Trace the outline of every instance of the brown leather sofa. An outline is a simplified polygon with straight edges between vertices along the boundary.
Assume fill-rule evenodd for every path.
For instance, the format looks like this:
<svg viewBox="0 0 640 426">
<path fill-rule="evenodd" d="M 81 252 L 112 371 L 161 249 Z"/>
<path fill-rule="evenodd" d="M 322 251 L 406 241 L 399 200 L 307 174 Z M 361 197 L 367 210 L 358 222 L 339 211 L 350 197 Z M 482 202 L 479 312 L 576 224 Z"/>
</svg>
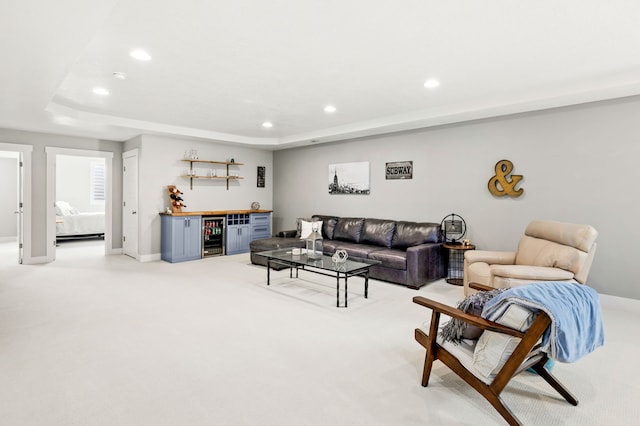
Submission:
<svg viewBox="0 0 640 426">
<path fill-rule="evenodd" d="M 399 221 L 369 218 L 341 217 L 322 215 L 314 215 L 313 220 L 322 220 L 323 252 L 330 256 L 337 250 L 346 250 L 350 258 L 366 258 L 380 261 L 381 263 L 370 268 L 369 275 L 372 278 L 405 285 L 410 288 L 417 289 L 432 281 L 445 277 L 446 273 L 446 253 L 442 247 L 443 239 L 440 223 Z M 278 237 L 262 240 L 256 240 L 250 243 L 252 263 L 266 265 L 265 259 L 254 254 L 259 251 L 270 250 L 278 248 L 305 247 L 305 241 L 300 239 L 294 231 L 283 231 Z"/>
</svg>

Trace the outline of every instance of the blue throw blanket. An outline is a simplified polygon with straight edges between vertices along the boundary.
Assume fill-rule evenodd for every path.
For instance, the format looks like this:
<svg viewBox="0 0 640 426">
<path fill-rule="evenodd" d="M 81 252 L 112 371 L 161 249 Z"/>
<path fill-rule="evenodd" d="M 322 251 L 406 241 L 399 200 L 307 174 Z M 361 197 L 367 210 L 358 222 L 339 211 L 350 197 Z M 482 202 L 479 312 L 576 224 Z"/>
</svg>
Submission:
<svg viewBox="0 0 640 426">
<path fill-rule="evenodd" d="M 538 282 L 509 289 L 490 300 L 483 308 L 482 317 L 492 321 L 497 321 L 511 304 L 521 305 L 534 311 L 539 310 L 544 311 L 550 317 L 552 322 L 543 335 L 543 350 L 548 353 L 550 357 L 561 362 L 573 362 L 591 352 L 604 343 L 604 335 L 599 298 L 597 292 L 591 288 L 580 284 L 563 282 Z"/>
</svg>

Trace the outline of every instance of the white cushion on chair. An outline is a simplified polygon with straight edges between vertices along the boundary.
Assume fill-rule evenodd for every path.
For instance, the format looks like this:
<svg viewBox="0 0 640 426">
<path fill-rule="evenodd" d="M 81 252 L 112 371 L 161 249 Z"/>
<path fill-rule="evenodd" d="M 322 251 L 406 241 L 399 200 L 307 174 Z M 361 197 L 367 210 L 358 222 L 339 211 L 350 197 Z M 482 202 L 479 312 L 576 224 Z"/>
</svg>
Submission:
<svg viewBox="0 0 640 426">
<path fill-rule="evenodd" d="M 478 340 L 464 339 L 457 343 L 450 341 L 445 341 L 442 337 L 441 333 L 438 333 L 436 341 L 439 345 L 450 353 L 463 364 L 465 368 L 473 372 L 474 371 L 473 362 L 473 355 Z M 429 322 L 424 322 L 420 328 L 425 334 L 429 334 Z M 448 316 L 444 316 L 444 318 L 449 318 Z"/>
<path fill-rule="evenodd" d="M 504 365 L 522 339 L 501 333 L 485 330 L 480 337 L 474 351 L 472 363 L 473 367 L 472 371 L 477 372 L 477 377 L 481 378 L 486 383 L 490 383 Z M 510 305 L 503 315 L 496 322 L 509 327 L 524 331 L 528 329 L 535 318 L 536 314 L 532 312 L 528 309 L 518 305 Z"/>
<path fill-rule="evenodd" d="M 481 378 L 476 372 L 473 363 L 473 359 L 474 351 L 478 340 L 472 340 L 464 339 L 457 343 L 450 341 L 444 341 L 440 335 L 438 335 L 437 342 L 440 346 L 453 355 L 465 368 Z"/>
</svg>

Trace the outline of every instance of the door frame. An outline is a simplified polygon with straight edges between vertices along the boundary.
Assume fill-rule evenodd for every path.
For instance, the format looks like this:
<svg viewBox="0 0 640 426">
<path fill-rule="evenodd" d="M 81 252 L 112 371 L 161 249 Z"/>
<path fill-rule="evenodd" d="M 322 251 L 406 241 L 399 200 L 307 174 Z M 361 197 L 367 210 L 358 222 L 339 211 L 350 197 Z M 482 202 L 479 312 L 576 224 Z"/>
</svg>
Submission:
<svg viewBox="0 0 640 426">
<path fill-rule="evenodd" d="M 31 226 L 32 222 L 32 207 L 31 203 L 32 197 L 32 159 L 33 145 L 26 145 L 0 142 L 0 151 L 18 152 L 19 156 L 18 162 L 19 178 L 18 186 L 23 190 L 19 192 L 20 203 L 22 201 L 22 218 L 21 222 L 22 226 L 18 230 L 18 247 L 19 257 L 18 262 L 22 264 L 29 264 L 34 263 L 32 256 Z"/>
<path fill-rule="evenodd" d="M 47 239 L 46 256 L 49 261 L 55 260 L 56 242 L 55 209 L 56 179 L 56 164 L 57 155 L 62 155 L 88 157 L 105 158 L 105 231 L 104 235 L 105 255 L 119 253 L 120 249 L 115 251 L 112 249 L 113 245 L 112 224 L 113 198 L 112 192 L 113 176 L 113 152 L 73 149 L 53 147 L 45 147 L 47 167 L 47 208 L 46 221 Z"/>
</svg>

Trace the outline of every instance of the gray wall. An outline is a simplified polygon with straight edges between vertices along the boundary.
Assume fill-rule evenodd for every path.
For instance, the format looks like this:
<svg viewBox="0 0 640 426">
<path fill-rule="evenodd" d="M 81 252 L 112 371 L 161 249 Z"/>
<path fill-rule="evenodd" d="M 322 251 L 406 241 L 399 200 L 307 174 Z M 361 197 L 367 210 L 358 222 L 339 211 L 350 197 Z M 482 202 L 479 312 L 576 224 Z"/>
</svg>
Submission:
<svg viewBox="0 0 640 426">
<path fill-rule="evenodd" d="M 24 202 L 31 202 L 32 208 L 31 239 L 32 257 L 41 257 L 46 256 L 46 159 L 45 147 L 52 147 L 113 152 L 113 171 L 112 188 L 113 202 L 112 217 L 113 249 L 121 248 L 122 226 L 122 172 L 122 151 L 123 143 L 103 140 L 22 131 L 7 129 L 0 129 L 0 141 L 7 143 L 32 145 L 32 199 Z"/>
<path fill-rule="evenodd" d="M 17 156 L 10 153 L 4 153 L 0 152 L 0 182 L 2 182 L 2 203 L 0 203 L 0 241 L 4 240 L 8 241 L 12 239 L 17 241 L 17 217 L 14 212 L 17 210 L 18 194 L 17 188 L 18 164 L 18 160 Z"/>
<path fill-rule="evenodd" d="M 170 205 L 167 190 L 167 185 L 176 185 L 183 193 L 184 202 L 188 207 L 183 211 L 211 211 L 220 210 L 249 209 L 253 201 L 259 202 L 262 209 L 272 210 L 273 188 L 272 179 L 273 173 L 272 152 L 235 145 L 228 145 L 166 137 L 143 135 L 125 143 L 125 151 L 135 148 L 139 148 L 139 201 L 140 229 L 139 251 L 142 256 L 155 255 L 159 258 L 160 250 L 160 213 Z M 196 149 L 200 159 L 214 161 L 225 161 L 231 158 L 244 165 L 231 168 L 244 178 L 230 183 L 228 191 L 224 180 L 193 180 L 193 190 L 189 189 L 189 180 L 181 177 L 189 167 L 188 163 L 182 161 L 185 150 Z M 257 188 L 257 166 L 266 166 L 266 188 Z M 206 165 L 197 164 L 193 167 L 204 170 L 208 169 Z M 218 168 L 219 173 L 223 170 Z"/>
<path fill-rule="evenodd" d="M 635 264 L 638 251 L 636 245 L 639 235 L 640 200 L 631 186 L 640 181 L 640 170 L 636 164 L 640 154 L 640 97 L 628 98 L 402 133 L 279 151 L 274 154 L 274 229 L 278 230 L 295 228 L 295 218 L 316 213 L 439 222 L 445 215 L 454 212 L 463 216 L 468 226 L 468 236 L 479 249 L 514 250 L 525 227 L 532 219 L 547 219 L 590 224 L 599 231 L 598 248 L 588 283 L 602 293 L 640 299 L 640 288 L 637 284 Z M 327 186 L 328 164 L 356 161 L 370 161 L 371 195 L 329 195 Z M 488 193 L 487 182 L 494 174 L 494 165 L 503 158 L 512 161 L 515 169 L 512 173 L 525 176 L 520 185 L 525 192 L 519 199 L 497 198 Z M 385 162 L 410 161 L 414 164 L 413 180 L 384 180 Z"/>
</svg>

